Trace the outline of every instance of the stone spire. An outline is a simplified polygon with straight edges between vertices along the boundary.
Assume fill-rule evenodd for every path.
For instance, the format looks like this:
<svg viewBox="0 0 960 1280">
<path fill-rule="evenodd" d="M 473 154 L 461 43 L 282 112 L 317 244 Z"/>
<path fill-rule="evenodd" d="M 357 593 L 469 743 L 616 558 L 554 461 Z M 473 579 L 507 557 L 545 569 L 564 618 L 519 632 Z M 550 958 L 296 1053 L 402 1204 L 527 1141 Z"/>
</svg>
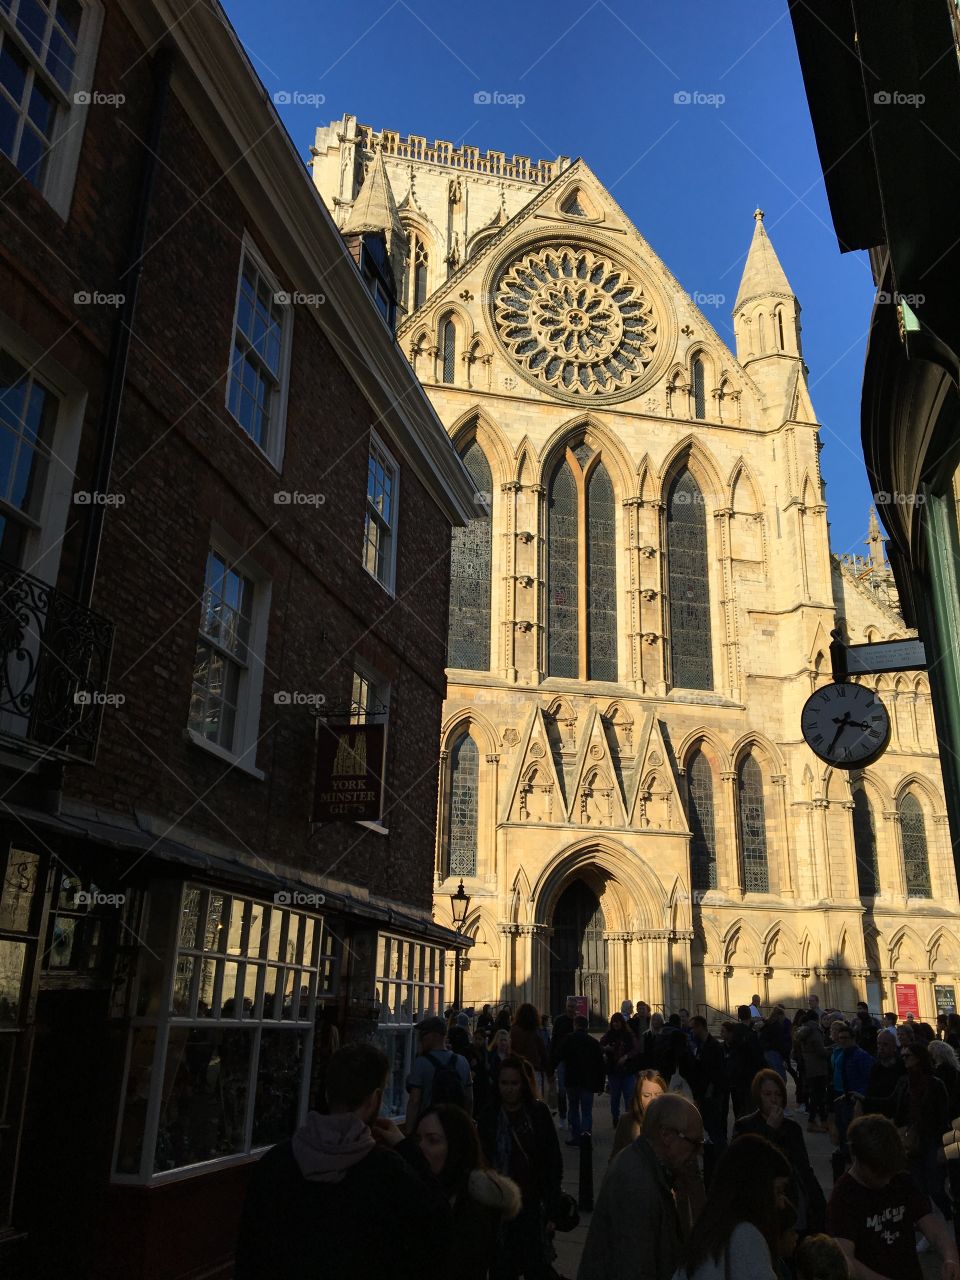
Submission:
<svg viewBox="0 0 960 1280">
<path fill-rule="evenodd" d="M 871 506 L 866 544 L 869 550 L 869 557 L 872 570 L 884 570 L 886 565 L 883 545 L 887 538 L 882 534 L 877 517 L 875 508 Z"/>
<path fill-rule="evenodd" d="M 733 311 L 737 358 L 760 386 L 769 410 L 782 414 L 781 421 L 796 414 L 796 377 L 805 375 L 800 338 L 800 306 L 766 231 L 763 212 L 758 208 L 754 213 L 755 227 Z"/>
<path fill-rule="evenodd" d="M 360 190 L 342 229 L 343 237 L 378 233 L 384 236 L 387 251 L 398 289 L 402 283 L 406 253 L 406 237 L 384 162 L 382 149 L 377 148 Z"/>
<path fill-rule="evenodd" d="M 754 213 L 755 228 L 734 308 L 734 316 L 744 306 L 751 301 L 776 297 L 793 298 L 794 294 L 764 226 L 764 212 L 758 208 Z"/>
</svg>

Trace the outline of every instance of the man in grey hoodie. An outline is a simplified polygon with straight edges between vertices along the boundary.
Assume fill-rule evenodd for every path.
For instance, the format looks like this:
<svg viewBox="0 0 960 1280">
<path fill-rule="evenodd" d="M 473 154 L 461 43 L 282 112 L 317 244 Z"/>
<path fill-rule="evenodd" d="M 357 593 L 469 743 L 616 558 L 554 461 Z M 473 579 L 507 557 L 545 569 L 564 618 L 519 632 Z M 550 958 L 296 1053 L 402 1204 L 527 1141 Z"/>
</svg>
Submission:
<svg viewBox="0 0 960 1280">
<path fill-rule="evenodd" d="M 421 1276 L 423 1240 L 444 1229 L 450 1208 L 413 1139 L 405 1139 L 395 1124 L 378 1118 L 389 1067 L 387 1057 L 371 1043 L 353 1043 L 341 1048 L 330 1058 L 325 1085 L 331 1114 L 308 1113 L 306 1123 L 287 1141 L 272 1148 L 253 1166 L 242 1216 L 235 1265 L 235 1280 L 324 1280 L 349 1274 L 352 1280 L 411 1279 Z"/>
</svg>

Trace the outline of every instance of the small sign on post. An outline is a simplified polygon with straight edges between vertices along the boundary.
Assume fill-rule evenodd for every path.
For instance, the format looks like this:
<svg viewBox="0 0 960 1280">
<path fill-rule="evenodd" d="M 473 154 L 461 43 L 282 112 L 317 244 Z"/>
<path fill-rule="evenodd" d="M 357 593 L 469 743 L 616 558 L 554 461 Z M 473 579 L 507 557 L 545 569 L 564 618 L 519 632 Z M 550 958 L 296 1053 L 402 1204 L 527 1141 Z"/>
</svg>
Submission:
<svg viewBox="0 0 960 1280">
<path fill-rule="evenodd" d="M 947 1015 L 957 1013 L 955 987 L 951 985 L 935 984 L 934 989 L 936 1006 L 938 1015 Z"/>
<path fill-rule="evenodd" d="M 574 995 L 567 998 L 567 1003 L 573 1003 L 574 1007 L 574 1017 L 580 1016 L 589 1017 L 589 1001 L 587 995 Z"/>
</svg>

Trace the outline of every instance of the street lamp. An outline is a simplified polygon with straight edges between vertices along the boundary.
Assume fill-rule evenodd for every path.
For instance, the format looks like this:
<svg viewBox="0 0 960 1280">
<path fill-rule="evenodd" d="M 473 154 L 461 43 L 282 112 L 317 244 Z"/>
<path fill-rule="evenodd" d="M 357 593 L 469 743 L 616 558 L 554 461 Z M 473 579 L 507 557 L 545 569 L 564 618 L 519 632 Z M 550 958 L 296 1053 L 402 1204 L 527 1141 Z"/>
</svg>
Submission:
<svg viewBox="0 0 960 1280">
<path fill-rule="evenodd" d="M 461 877 L 456 893 L 450 894 L 453 922 L 457 933 L 462 935 L 470 903 L 470 895 L 465 892 L 463 881 Z M 462 962 L 462 948 L 457 946 L 455 950 L 455 984 L 454 1003 L 458 1012 L 460 1011 L 462 995 L 461 990 Z"/>
</svg>

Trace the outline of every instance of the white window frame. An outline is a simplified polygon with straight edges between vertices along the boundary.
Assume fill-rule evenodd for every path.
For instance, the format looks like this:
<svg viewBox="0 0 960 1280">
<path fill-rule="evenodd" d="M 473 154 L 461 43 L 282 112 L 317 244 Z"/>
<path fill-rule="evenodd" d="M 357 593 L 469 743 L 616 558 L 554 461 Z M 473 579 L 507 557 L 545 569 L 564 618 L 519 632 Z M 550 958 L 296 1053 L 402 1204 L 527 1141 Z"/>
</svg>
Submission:
<svg viewBox="0 0 960 1280">
<path fill-rule="evenodd" d="M 372 690 L 374 696 L 372 700 L 381 704 L 383 708 L 382 716 L 375 719 L 372 723 L 383 723 L 385 729 L 383 766 L 385 776 L 389 745 L 391 685 L 377 670 L 360 659 L 354 659 L 351 686 L 351 701 L 350 718 L 351 724 L 359 725 L 367 722 L 361 713 L 367 709 L 366 705 L 354 713 L 353 708 L 353 680 L 358 677 L 367 684 L 368 693 Z M 381 809 L 381 813 L 377 820 L 356 820 L 356 824 L 366 828 L 380 835 L 389 835 L 389 829 L 383 824 L 382 804 L 386 801 L 387 781 L 384 775 Z"/>
<path fill-rule="evenodd" d="M 234 313 L 231 327 L 224 403 L 227 414 L 254 448 L 265 457 L 278 473 L 282 471 L 285 442 L 293 330 L 293 308 L 289 302 L 277 304 L 283 313 L 278 371 L 278 389 L 268 428 L 266 446 L 259 444 L 247 431 L 230 409 L 230 400 L 237 329 L 244 263 L 248 257 L 275 294 L 284 294 L 274 273 L 246 231 L 243 235 L 237 272 Z"/>
<path fill-rule="evenodd" d="M 26 175 L 20 174 L 20 179 L 39 192 L 64 221 L 68 221 L 72 202 L 104 15 L 101 0 L 80 0 L 83 10 L 78 37 L 72 94 L 65 94 L 61 86 L 44 73 L 44 82 L 55 90 L 59 102 L 42 186 L 38 187 Z M 37 67 L 37 57 L 6 13 L 0 11 L 0 26 L 13 36 L 18 48 L 28 59 L 33 67 Z"/>
<path fill-rule="evenodd" d="M 401 1052 L 404 1056 L 404 1093 L 399 1105 L 389 1106 L 389 1084 L 384 1096 L 382 1115 L 403 1115 L 406 1104 L 406 1081 L 416 1056 L 415 1023 L 426 1017 L 440 1014 L 444 1006 L 444 978 L 446 967 L 446 950 L 437 944 L 381 932 L 377 939 L 375 974 L 375 989 L 379 993 L 381 1013 L 375 1042 L 384 1050 L 391 1064 L 391 1076 L 395 1059 L 391 1051 L 391 1042 L 399 1038 Z M 405 1012 L 395 1002 L 398 982 L 408 994 L 410 1008 Z M 431 952 L 435 953 L 433 957 L 434 967 L 430 970 Z M 399 973 L 396 962 L 399 955 L 401 961 Z"/>
<path fill-rule="evenodd" d="M 211 551 L 222 556 L 230 567 L 250 580 L 253 585 L 253 598 L 250 616 L 250 635 L 247 648 L 247 663 L 240 677 L 233 749 L 228 749 L 210 740 L 187 725 L 184 735 L 195 745 L 232 764 L 260 780 L 267 775 L 256 766 L 257 739 L 260 717 L 272 589 L 272 582 L 263 569 L 222 530 L 215 527 L 211 532 L 204 561 L 204 592 L 200 596 L 200 610 L 204 594 L 207 557 Z M 198 641 L 201 634 L 198 624 L 197 635 Z"/>
<path fill-rule="evenodd" d="M 21 568 L 51 585 L 56 585 L 68 513 L 73 505 L 75 471 L 88 395 L 86 387 L 70 374 L 37 343 L 16 326 L 8 316 L 0 311 L 0 344 L 59 400 L 38 517 L 22 519 L 28 529 Z"/>
<path fill-rule="evenodd" d="M 396 595 L 396 573 L 400 478 L 400 468 L 395 458 L 378 433 L 371 428 L 366 472 L 364 479 L 364 519 L 363 542 L 361 550 L 361 562 L 366 572 L 391 596 Z M 369 502 L 368 485 L 370 458 L 376 449 L 384 461 L 393 471 L 392 519 L 389 524 L 384 523 L 388 531 L 389 545 L 384 564 L 385 574 L 382 579 L 367 564 L 368 523 L 375 518 Z"/>
<path fill-rule="evenodd" d="M 324 937 L 329 931 L 324 915 L 288 905 L 282 900 L 292 895 L 279 893 L 272 903 L 247 891 L 233 892 L 197 882 L 155 882 L 149 890 L 149 914 L 145 938 L 140 952 L 132 1015 L 130 1019 L 111 1167 L 111 1183 L 122 1185 L 157 1185 L 244 1163 L 271 1144 L 252 1145 L 255 1090 L 261 1030 L 275 1028 L 304 1037 L 303 1072 L 299 1086 L 298 1125 L 306 1116 L 310 1085 L 316 1005 L 324 976 L 330 965 Z M 257 1001 L 261 999 L 271 967 L 283 962 L 272 958 L 266 940 L 259 951 L 267 950 L 267 959 L 231 945 L 225 929 L 216 949 L 181 945 L 180 928 L 187 891 L 199 890 L 201 912 L 213 894 L 230 900 L 286 912 L 290 921 L 306 916 L 314 922 L 314 957 L 293 963 L 293 971 L 307 978 L 310 991 L 305 1009 L 298 1002 L 296 1020 L 245 1016 L 212 1018 L 173 1011 L 173 996 L 180 955 L 209 958 L 215 966 L 214 1002 L 221 1000 L 223 979 L 229 964 L 244 964 L 264 971 L 257 980 Z M 153 1167 L 161 1116 L 170 1033 L 191 1028 L 249 1030 L 252 1039 L 244 1121 L 243 1150 L 156 1172 Z M 155 1032 L 138 1170 L 134 1172 L 118 1172 L 134 1043 L 138 1031 Z M 140 1008 L 147 972 L 153 968 L 154 987 L 150 987 L 152 1007 Z M 191 1004 L 197 1003 L 201 966 L 195 958 L 191 987 Z"/>
</svg>

